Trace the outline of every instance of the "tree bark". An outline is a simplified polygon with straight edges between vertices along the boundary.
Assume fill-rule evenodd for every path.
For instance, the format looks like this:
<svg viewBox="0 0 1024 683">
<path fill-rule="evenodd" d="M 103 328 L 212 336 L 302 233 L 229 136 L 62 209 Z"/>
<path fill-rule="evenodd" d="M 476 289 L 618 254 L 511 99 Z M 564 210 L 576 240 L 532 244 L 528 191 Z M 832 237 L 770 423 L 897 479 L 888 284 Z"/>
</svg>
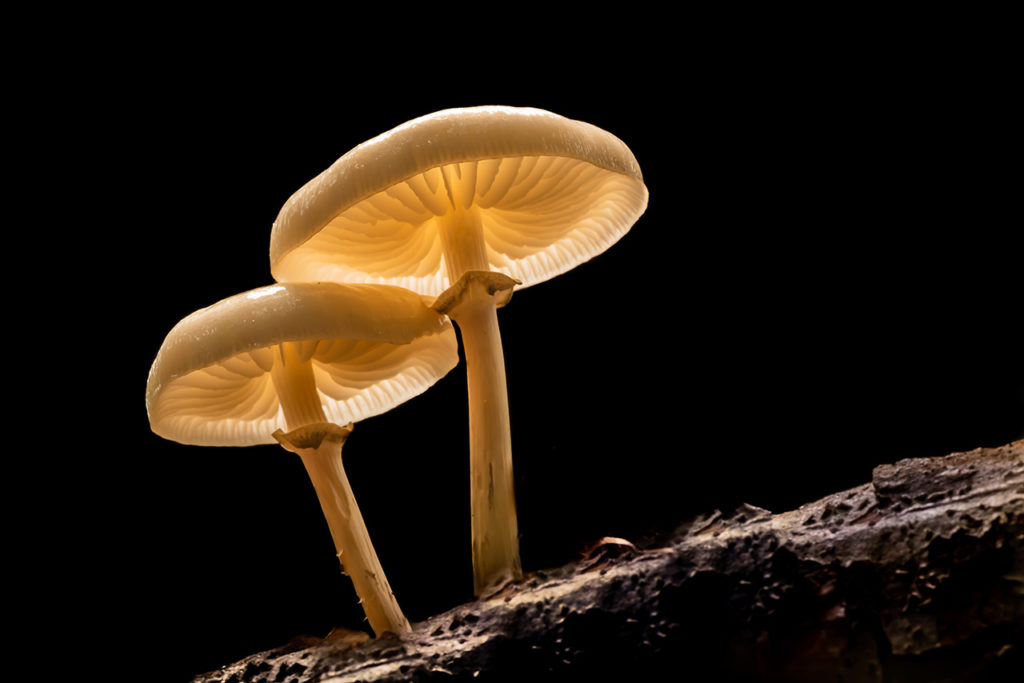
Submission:
<svg viewBox="0 0 1024 683">
<path fill-rule="evenodd" d="M 1024 440 L 1006 446 L 926 459 L 911 459 L 875 468 L 871 482 L 778 515 L 748 505 L 691 520 L 649 547 L 638 548 L 621 539 L 603 539 L 583 560 L 554 570 L 534 573 L 494 594 L 418 623 L 406 638 L 300 639 L 194 679 L 198 683 L 282 682 L 603 680 L 619 676 L 631 680 L 869 681 L 876 682 L 1015 680 L 1024 667 Z"/>
</svg>

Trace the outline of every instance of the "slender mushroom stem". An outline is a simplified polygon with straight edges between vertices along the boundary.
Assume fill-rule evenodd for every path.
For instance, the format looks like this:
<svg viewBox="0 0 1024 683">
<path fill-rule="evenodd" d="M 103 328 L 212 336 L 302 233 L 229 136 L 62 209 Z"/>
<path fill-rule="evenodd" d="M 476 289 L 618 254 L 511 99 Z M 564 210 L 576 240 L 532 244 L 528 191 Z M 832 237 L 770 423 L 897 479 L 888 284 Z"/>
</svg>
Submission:
<svg viewBox="0 0 1024 683">
<path fill-rule="evenodd" d="M 461 294 L 447 311 L 460 327 L 466 359 L 470 432 L 471 523 L 475 593 L 479 596 L 490 586 L 522 577 L 519 551 L 517 518 L 515 503 L 509 414 L 504 360 L 496 312 L 495 291 L 487 282 L 504 277 L 499 274 L 470 271 L 460 280 Z"/>
<path fill-rule="evenodd" d="M 456 283 L 435 301 L 434 308 L 450 316 L 460 328 L 466 357 L 470 432 L 471 521 L 475 595 L 481 595 L 491 586 L 522 577 L 514 487 L 510 427 L 504 359 L 496 310 L 507 302 L 516 281 L 502 274 L 490 272 L 486 257 L 479 212 L 473 207 L 461 208 L 460 187 L 447 172 L 442 172 L 454 208 L 438 220 L 450 282 Z"/>
<path fill-rule="evenodd" d="M 376 554 L 343 467 L 341 453 L 343 444 L 352 428 L 323 423 L 301 428 L 285 434 L 279 431 L 273 434 L 284 447 L 300 456 L 314 486 L 344 570 L 351 580 L 372 628 L 377 636 L 388 630 L 399 635 L 410 630 L 410 625 L 399 607 Z"/>
<path fill-rule="evenodd" d="M 317 494 L 344 571 L 350 578 L 372 628 L 377 636 L 388 630 L 400 635 L 410 630 L 410 625 L 399 607 L 376 554 L 343 467 L 341 454 L 343 445 L 352 428 L 339 426 L 326 422 L 316 391 L 311 361 L 303 356 L 301 347 L 288 341 L 280 345 L 281 352 L 270 374 L 277 389 L 290 431 L 286 434 L 278 430 L 273 435 L 284 448 L 300 456 Z"/>
<path fill-rule="evenodd" d="M 307 345 L 300 342 L 283 342 L 278 345 L 278 352 L 271 370 L 271 378 L 277 392 L 288 429 L 292 431 L 308 424 L 323 423 L 327 421 L 316 386 L 312 364 L 309 360 L 316 345 Z"/>
</svg>

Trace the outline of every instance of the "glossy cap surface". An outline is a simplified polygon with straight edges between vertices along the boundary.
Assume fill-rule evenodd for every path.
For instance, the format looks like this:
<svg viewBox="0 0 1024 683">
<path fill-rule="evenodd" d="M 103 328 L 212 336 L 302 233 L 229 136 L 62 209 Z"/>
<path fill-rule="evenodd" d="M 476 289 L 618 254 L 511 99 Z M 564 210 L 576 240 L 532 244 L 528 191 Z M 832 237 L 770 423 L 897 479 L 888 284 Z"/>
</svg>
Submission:
<svg viewBox="0 0 1024 683">
<path fill-rule="evenodd" d="M 342 426 L 383 412 L 426 390 L 459 362 L 452 323 L 426 306 L 420 296 L 398 287 L 325 283 L 286 283 L 261 288 L 230 297 L 186 317 L 169 332 L 149 372 L 146 401 L 151 427 L 160 436 L 183 443 L 206 445 L 246 445 L 276 442 L 271 435 L 276 429 L 288 429 L 270 371 L 281 361 L 281 344 L 286 343 L 304 360 L 310 360 L 326 418 Z"/>
<path fill-rule="evenodd" d="M 284 205 L 273 226 L 270 251 L 272 271 L 278 281 L 321 280 L 394 284 L 434 297 L 451 285 L 444 261 L 440 224 L 455 212 L 472 212 L 482 225 L 489 267 L 521 281 L 523 287 L 547 280 L 599 254 L 624 235 L 646 208 L 648 196 L 636 158 L 621 140 L 598 127 L 538 109 L 493 106 L 446 110 L 415 119 L 356 147 L 297 192 Z"/>
</svg>

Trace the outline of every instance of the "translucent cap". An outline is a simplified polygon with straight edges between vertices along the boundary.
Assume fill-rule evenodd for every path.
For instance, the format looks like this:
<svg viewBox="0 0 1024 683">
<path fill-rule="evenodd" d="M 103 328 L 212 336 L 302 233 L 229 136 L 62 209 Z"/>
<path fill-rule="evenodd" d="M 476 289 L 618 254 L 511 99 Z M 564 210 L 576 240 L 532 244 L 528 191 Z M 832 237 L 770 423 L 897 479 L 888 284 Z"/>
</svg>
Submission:
<svg viewBox="0 0 1024 683">
<path fill-rule="evenodd" d="M 273 226 L 270 251 L 272 272 L 279 281 L 321 280 L 394 284 L 434 297 L 451 285 L 445 268 L 439 222 L 454 211 L 474 211 L 482 225 L 490 268 L 522 281 L 524 287 L 549 279 L 600 253 L 624 235 L 646 208 L 648 195 L 638 163 L 626 145 L 614 135 L 588 123 L 568 119 L 540 109 L 491 106 L 439 111 L 406 123 L 356 147 L 298 191 L 283 206 Z"/>
<path fill-rule="evenodd" d="M 287 283 L 260 288 L 232 296 L 186 317 L 169 332 L 149 372 L 146 398 L 151 427 L 160 436 L 183 443 L 218 446 L 275 443 L 272 432 L 288 429 L 270 372 L 281 359 L 282 343 L 291 344 L 290 352 L 311 361 L 317 390 L 328 421 L 343 425 L 379 414 L 426 390 L 458 363 L 457 342 L 450 321 L 427 307 L 419 295 L 396 287 L 326 283 Z"/>
</svg>

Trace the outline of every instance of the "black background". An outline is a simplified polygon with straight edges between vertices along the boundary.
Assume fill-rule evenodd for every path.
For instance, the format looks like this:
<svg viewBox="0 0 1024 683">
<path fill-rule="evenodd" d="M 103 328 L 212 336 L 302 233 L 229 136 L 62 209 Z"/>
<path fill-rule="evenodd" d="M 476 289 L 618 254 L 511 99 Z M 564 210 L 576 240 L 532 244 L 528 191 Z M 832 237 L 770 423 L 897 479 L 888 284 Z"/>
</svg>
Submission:
<svg viewBox="0 0 1024 683">
<path fill-rule="evenodd" d="M 507 366 L 523 566 L 528 571 L 564 563 L 602 535 L 641 539 L 694 513 L 747 502 L 779 512 L 868 480 L 876 464 L 1005 443 L 1024 436 L 1024 375 L 1020 359 L 1019 190 L 1005 170 L 1009 117 L 1003 43 L 905 25 L 896 35 L 878 27 L 841 34 L 762 31 L 755 21 L 740 33 L 732 23 L 693 29 L 648 47 L 590 45 L 529 64 L 483 60 L 473 72 L 455 72 L 452 54 L 420 54 L 416 69 L 395 69 L 351 51 L 312 65 L 243 53 L 201 60 L 214 41 L 191 42 L 186 61 L 174 41 L 113 49 L 66 74 L 75 106 L 62 129 L 82 192 L 71 247 L 93 259 L 73 277 L 82 289 L 107 292 L 98 322 L 70 302 L 64 315 L 94 329 L 87 347 L 113 362 L 112 371 L 88 377 L 86 438 L 69 456 L 71 539 L 53 543 L 81 615 L 114 615 L 117 626 L 101 629 L 103 639 L 155 667 L 151 680 L 181 680 L 302 634 L 325 635 L 334 625 L 363 628 L 351 586 L 341 574 L 319 505 L 298 459 L 275 446 L 229 449 L 190 447 L 162 440 L 149 432 L 144 403 L 147 370 L 166 332 L 184 315 L 232 294 L 269 283 L 269 226 L 289 195 L 355 145 L 415 116 L 450 107 L 495 104 L 539 107 L 600 126 L 627 142 L 640 163 L 651 196 L 648 211 L 616 246 L 565 275 L 519 292 L 500 314 Z M 413 622 L 471 599 L 465 375 L 461 364 L 430 391 L 385 415 L 360 423 L 345 448 L 345 465 L 390 583 Z"/>
</svg>

